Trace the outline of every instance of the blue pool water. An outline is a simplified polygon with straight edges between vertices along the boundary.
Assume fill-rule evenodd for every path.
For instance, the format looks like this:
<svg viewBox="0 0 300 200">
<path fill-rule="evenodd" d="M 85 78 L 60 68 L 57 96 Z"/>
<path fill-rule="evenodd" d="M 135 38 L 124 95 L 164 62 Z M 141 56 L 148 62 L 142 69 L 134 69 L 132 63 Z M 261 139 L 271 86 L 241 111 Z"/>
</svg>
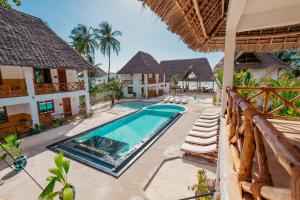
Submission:
<svg viewBox="0 0 300 200">
<path fill-rule="evenodd" d="M 163 133 L 165 129 L 169 127 L 172 122 L 179 117 L 184 108 L 180 106 L 172 105 L 151 105 L 139 111 L 116 120 L 83 133 L 77 136 L 62 141 L 52 145 L 48 148 L 58 151 L 63 151 L 68 156 L 111 174 L 118 177 L 140 154 L 143 151 Z"/>
<path fill-rule="evenodd" d="M 131 102 L 126 102 L 115 104 L 118 106 L 125 107 L 133 109 L 138 109 L 138 110 L 153 104 L 154 103 L 143 101 L 133 101 Z"/>
</svg>

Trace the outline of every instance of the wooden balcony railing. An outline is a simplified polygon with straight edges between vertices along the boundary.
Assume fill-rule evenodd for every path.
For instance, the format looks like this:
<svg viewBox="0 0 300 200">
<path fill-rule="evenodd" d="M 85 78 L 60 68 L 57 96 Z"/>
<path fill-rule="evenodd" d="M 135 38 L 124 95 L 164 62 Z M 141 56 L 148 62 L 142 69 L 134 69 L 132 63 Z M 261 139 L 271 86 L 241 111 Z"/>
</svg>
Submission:
<svg viewBox="0 0 300 200">
<path fill-rule="evenodd" d="M 11 85 L 0 85 L 0 98 L 6 98 L 13 97 L 26 96 L 28 95 L 27 90 L 25 85 L 19 84 L 15 84 Z"/>
<path fill-rule="evenodd" d="M 227 102 L 226 121 L 228 129 L 229 147 L 232 153 L 234 168 L 237 174 L 239 185 L 244 199 L 254 199 L 295 200 L 300 200 L 300 149 L 291 143 L 282 132 L 278 131 L 264 116 L 250 105 L 248 100 L 242 97 L 237 93 L 230 89 L 227 89 Z M 290 176 L 289 188 L 279 188 L 273 186 L 272 176 L 269 169 L 268 162 L 268 155 L 265 147 L 266 143 L 269 146 L 277 161 Z M 253 169 L 258 169 L 254 176 Z"/>
<path fill-rule="evenodd" d="M 154 78 L 148 78 L 148 84 L 155 84 L 156 83 L 156 79 Z"/>
<path fill-rule="evenodd" d="M 33 131 L 33 126 L 32 121 L 28 120 L 22 122 L 10 123 L 9 125 L 5 126 L 1 126 L 0 129 L 0 137 L 4 137 L 10 134 L 18 133 L 22 134 L 23 133 L 28 133 Z"/>
<path fill-rule="evenodd" d="M 293 88 L 271 87 L 234 87 L 235 91 L 246 99 L 249 104 L 259 112 L 263 114 L 264 117 L 269 118 L 274 118 L 300 121 L 300 88 Z"/>
<path fill-rule="evenodd" d="M 84 90 L 84 83 L 82 82 L 71 82 L 67 83 L 53 83 L 39 84 L 35 84 L 35 93 L 39 95 L 40 94 L 47 94 L 54 93 L 67 92 L 71 91 Z"/>
</svg>

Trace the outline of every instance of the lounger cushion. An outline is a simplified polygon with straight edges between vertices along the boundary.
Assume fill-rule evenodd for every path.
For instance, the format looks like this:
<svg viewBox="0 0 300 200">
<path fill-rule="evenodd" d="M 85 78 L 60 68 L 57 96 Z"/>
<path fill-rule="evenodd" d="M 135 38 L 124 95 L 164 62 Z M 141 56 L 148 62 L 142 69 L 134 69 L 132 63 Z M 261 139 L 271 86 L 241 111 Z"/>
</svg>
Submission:
<svg viewBox="0 0 300 200">
<path fill-rule="evenodd" d="M 188 153 L 203 154 L 212 153 L 217 151 L 217 146 L 216 144 L 212 144 L 207 146 L 195 145 L 187 143 L 183 143 L 181 147 L 181 150 L 186 152 Z"/>
<path fill-rule="evenodd" d="M 185 142 L 194 144 L 203 145 L 208 145 L 212 144 L 217 143 L 217 136 L 215 136 L 208 138 L 204 138 L 189 136 L 188 136 L 185 138 Z"/>
<path fill-rule="evenodd" d="M 188 134 L 191 136 L 203 138 L 208 138 L 213 137 L 218 135 L 218 131 L 216 130 L 209 132 L 203 132 L 191 130 Z"/>
<path fill-rule="evenodd" d="M 219 115 L 209 116 L 204 116 L 200 115 L 199 118 L 200 119 L 217 119 L 221 117 Z"/>
<path fill-rule="evenodd" d="M 204 132 L 210 132 L 216 130 L 218 130 L 218 125 L 211 127 L 205 127 L 193 126 L 192 130 Z"/>
<path fill-rule="evenodd" d="M 196 121 L 195 126 L 204 127 L 212 127 L 217 126 L 218 123 L 217 122 L 209 123 L 197 122 Z"/>
<path fill-rule="evenodd" d="M 219 115 L 219 112 L 215 112 L 213 113 L 202 113 L 199 115 L 206 116 L 212 116 Z"/>
<path fill-rule="evenodd" d="M 218 118 L 214 119 L 198 119 L 197 122 L 207 123 L 211 123 L 218 122 Z"/>
</svg>

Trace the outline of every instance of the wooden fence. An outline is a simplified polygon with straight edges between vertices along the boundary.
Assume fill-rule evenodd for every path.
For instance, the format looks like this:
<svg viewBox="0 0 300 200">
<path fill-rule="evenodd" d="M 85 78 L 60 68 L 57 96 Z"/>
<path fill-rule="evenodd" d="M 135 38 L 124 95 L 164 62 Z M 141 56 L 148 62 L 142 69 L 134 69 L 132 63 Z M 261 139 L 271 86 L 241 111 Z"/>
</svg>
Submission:
<svg viewBox="0 0 300 200">
<path fill-rule="evenodd" d="M 254 199 L 293 200 L 300 200 L 300 149 L 294 145 L 287 139 L 283 133 L 279 131 L 265 118 L 264 114 L 259 112 L 249 104 L 249 100 L 242 97 L 237 93 L 231 89 L 227 89 L 227 102 L 226 121 L 228 129 L 230 149 L 233 157 L 234 167 L 237 174 L 239 184 L 243 199 Z M 290 188 L 278 188 L 273 186 L 272 176 L 269 169 L 268 162 L 268 153 L 267 155 L 264 141 L 268 144 L 275 156 L 278 162 L 290 176 Z M 258 172 L 254 178 L 252 168 L 256 165 Z"/>
<path fill-rule="evenodd" d="M 84 90 L 84 83 L 82 82 L 70 82 L 68 83 L 51 83 L 39 84 L 35 84 L 35 90 L 36 94 L 47 94 L 51 93 L 64 92 L 80 90 Z"/>
<path fill-rule="evenodd" d="M 242 86 L 240 87 L 236 87 L 234 88 L 237 93 L 246 98 L 247 103 L 248 103 L 265 117 L 268 118 L 274 118 L 290 120 L 295 120 L 300 121 L 300 88 L 294 88 L 272 87 L 246 87 Z"/>
</svg>

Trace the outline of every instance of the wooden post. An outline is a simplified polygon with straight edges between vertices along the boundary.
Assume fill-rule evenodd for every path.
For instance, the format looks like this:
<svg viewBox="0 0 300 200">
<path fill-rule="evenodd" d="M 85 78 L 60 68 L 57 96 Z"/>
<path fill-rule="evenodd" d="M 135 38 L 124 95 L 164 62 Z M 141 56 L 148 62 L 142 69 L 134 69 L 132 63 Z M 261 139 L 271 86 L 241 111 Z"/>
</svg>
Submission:
<svg viewBox="0 0 300 200">
<path fill-rule="evenodd" d="M 244 111 L 245 121 L 245 133 L 243 146 L 241 154 L 241 164 L 240 169 L 238 173 L 238 179 L 240 183 L 240 181 L 244 181 L 251 182 L 252 180 L 252 176 L 251 171 L 252 173 L 252 167 L 255 150 L 255 143 L 254 139 L 253 128 L 252 119 L 253 115 L 257 114 L 257 113 L 254 109 L 249 107 Z"/>
<path fill-rule="evenodd" d="M 264 146 L 263 138 L 261 133 L 256 126 L 255 128 L 254 126 L 254 133 L 256 148 L 256 154 L 258 163 L 259 171 L 259 182 L 265 183 L 266 184 L 272 186 L 273 184 L 270 172 L 269 171 L 268 162 L 265 149 Z"/>
</svg>

